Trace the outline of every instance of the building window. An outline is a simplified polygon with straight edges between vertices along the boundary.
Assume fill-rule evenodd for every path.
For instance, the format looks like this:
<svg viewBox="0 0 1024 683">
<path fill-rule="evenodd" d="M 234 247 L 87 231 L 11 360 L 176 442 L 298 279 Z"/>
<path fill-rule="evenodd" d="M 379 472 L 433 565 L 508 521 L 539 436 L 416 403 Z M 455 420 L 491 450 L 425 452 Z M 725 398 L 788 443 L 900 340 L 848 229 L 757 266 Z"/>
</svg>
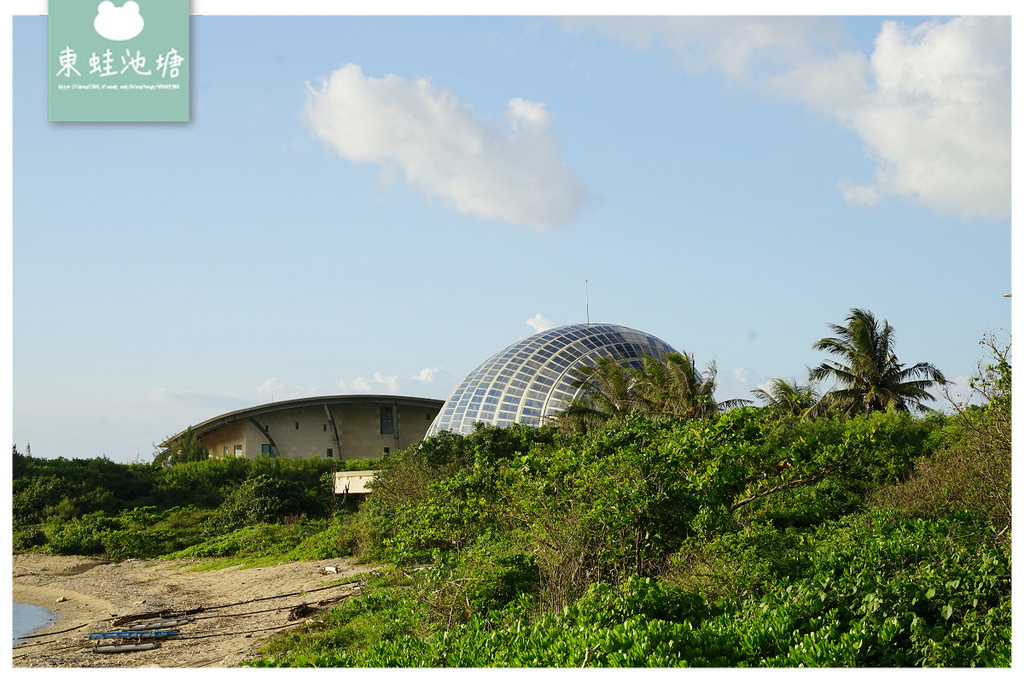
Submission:
<svg viewBox="0 0 1024 683">
<path fill-rule="evenodd" d="M 261 451 L 262 454 L 267 455 L 272 455 L 271 446 L 270 444 L 262 444 Z"/>
<path fill-rule="evenodd" d="M 327 448 L 327 457 L 329 458 L 333 458 L 333 449 L 331 448 Z"/>
<path fill-rule="evenodd" d="M 234 447 L 234 452 L 235 456 L 242 456 L 243 452 L 243 446 L 240 444 L 236 444 Z"/>
<path fill-rule="evenodd" d="M 393 406 L 382 406 L 380 410 L 380 434 L 394 434 L 394 423 Z"/>
<path fill-rule="evenodd" d="M 390 452 L 390 448 L 388 447 L 384 447 L 383 452 L 384 450 L 384 455 L 388 455 Z"/>
<path fill-rule="evenodd" d="M 229 445 L 224 445 L 223 449 L 223 453 L 225 456 L 230 455 Z"/>
</svg>

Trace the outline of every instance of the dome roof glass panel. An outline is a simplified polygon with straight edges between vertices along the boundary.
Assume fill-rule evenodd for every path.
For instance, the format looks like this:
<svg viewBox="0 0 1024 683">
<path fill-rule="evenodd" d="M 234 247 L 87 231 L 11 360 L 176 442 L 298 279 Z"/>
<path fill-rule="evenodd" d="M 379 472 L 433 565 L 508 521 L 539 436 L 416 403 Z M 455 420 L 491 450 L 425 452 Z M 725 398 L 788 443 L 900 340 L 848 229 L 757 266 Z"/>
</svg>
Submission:
<svg viewBox="0 0 1024 683">
<path fill-rule="evenodd" d="M 571 385 L 575 377 L 571 370 L 582 365 L 595 366 L 597 358 L 608 356 L 638 361 L 644 354 L 660 358 L 676 350 L 660 339 L 631 328 L 609 324 L 573 324 L 550 329 L 522 339 L 490 357 L 469 374 L 452 393 L 427 432 L 427 437 L 445 431 L 467 434 L 473 431 L 475 422 L 483 422 L 499 426 L 520 423 L 539 426 L 543 418 L 561 411 L 582 390 Z"/>
</svg>

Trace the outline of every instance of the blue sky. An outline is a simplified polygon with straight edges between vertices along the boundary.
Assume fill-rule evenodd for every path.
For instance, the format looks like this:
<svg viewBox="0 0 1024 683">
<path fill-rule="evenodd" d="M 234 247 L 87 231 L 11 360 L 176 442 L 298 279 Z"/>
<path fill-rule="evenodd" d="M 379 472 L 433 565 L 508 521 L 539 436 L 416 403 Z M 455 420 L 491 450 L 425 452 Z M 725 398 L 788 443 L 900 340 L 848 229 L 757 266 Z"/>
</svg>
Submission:
<svg viewBox="0 0 1024 683">
<path fill-rule="evenodd" d="M 586 320 L 586 290 L 591 320 L 639 328 L 718 366 L 718 399 L 743 398 L 771 377 L 798 377 L 826 358 L 810 347 L 856 306 L 892 323 L 902 362 L 932 361 L 950 378 L 968 377 L 982 356 L 981 335 L 1011 327 L 1010 186 L 1010 20 L 985 17 L 683 17 L 665 18 L 204 16 L 192 17 L 192 122 L 185 124 L 49 124 L 46 119 L 46 21 L 41 16 L 14 16 L 12 35 L 12 439 L 35 455 L 150 460 L 154 442 L 215 415 L 272 400 L 341 393 L 392 393 L 443 399 L 480 361 L 536 329 Z"/>
</svg>

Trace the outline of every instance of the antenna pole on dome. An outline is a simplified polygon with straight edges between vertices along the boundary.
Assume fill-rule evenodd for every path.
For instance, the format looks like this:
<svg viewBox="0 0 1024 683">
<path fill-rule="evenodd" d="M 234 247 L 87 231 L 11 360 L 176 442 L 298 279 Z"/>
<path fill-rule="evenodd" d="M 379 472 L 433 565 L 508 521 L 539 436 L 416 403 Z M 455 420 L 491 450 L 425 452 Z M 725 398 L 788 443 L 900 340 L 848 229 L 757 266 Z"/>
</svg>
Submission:
<svg viewBox="0 0 1024 683">
<path fill-rule="evenodd" d="M 585 280 L 585 288 L 586 310 L 586 315 L 587 325 L 590 326 L 589 313 L 589 289 L 587 280 Z"/>
</svg>

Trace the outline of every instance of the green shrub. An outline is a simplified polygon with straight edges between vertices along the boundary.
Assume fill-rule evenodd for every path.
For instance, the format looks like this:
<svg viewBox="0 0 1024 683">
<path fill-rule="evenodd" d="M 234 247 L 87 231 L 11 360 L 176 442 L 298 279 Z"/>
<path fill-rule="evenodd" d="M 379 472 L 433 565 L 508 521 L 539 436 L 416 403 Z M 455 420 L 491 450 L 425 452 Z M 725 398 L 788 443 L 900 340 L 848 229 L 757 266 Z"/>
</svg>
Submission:
<svg viewBox="0 0 1024 683">
<path fill-rule="evenodd" d="M 100 512 L 86 515 L 78 519 L 63 522 L 56 518 L 51 518 L 48 523 L 47 535 L 49 539 L 47 549 L 49 553 L 60 555 L 85 555 L 96 554 L 105 552 L 103 537 L 105 532 L 121 529 L 121 524 L 117 519 L 109 517 Z"/>
<path fill-rule="evenodd" d="M 14 480 L 12 500 L 12 511 L 13 521 L 16 526 L 39 523 L 45 518 L 44 511 L 48 509 L 53 509 L 65 496 L 67 489 L 67 485 L 61 477 L 54 475 L 46 475 L 30 478 L 26 477 Z"/>
<path fill-rule="evenodd" d="M 1012 522 L 1012 443 L 1011 384 L 1012 370 L 1009 364 L 1009 349 L 996 347 L 994 338 L 988 337 L 983 341 L 992 355 L 992 362 L 979 365 L 978 375 L 971 379 L 971 387 L 987 402 L 982 405 L 966 405 L 953 403 L 957 414 L 949 420 L 942 433 L 943 443 L 935 454 L 921 461 L 915 474 L 908 481 L 886 487 L 876 492 L 871 499 L 876 506 L 898 509 L 911 516 L 940 516 L 960 511 L 967 511 L 987 518 L 1001 533 L 1009 530 Z"/>
<path fill-rule="evenodd" d="M 12 540 L 13 550 L 18 551 L 27 551 L 36 549 L 46 545 L 47 541 L 46 533 L 37 526 L 19 529 L 16 529 L 12 535 Z"/>
<path fill-rule="evenodd" d="M 441 561 L 421 572 L 415 591 L 432 612 L 436 621 L 447 625 L 466 621 L 475 614 L 484 614 L 501 609 L 521 595 L 533 593 L 539 581 L 539 573 L 535 557 L 522 551 L 520 544 L 513 539 L 486 533 L 462 553 L 438 556 Z"/>
<path fill-rule="evenodd" d="M 360 546 L 358 523 L 356 516 L 350 511 L 342 510 L 334 515 L 330 521 L 320 521 L 304 520 L 302 532 L 308 535 L 282 558 L 287 561 L 300 560 L 322 560 L 340 557 L 354 556 L 358 554 Z"/>
<path fill-rule="evenodd" d="M 142 559 L 157 557 L 175 550 L 180 540 L 176 535 L 168 531 L 145 529 L 113 529 L 102 533 L 101 538 L 103 549 L 111 561 L 120 561 L 131 558 Z"/>
<path fill-rule="evenodd" d="M 214 536 L 194 545 L 166 554 L 170 558 L 192 557 L 196 558 L 213 557 L 234 557 L 248 559 L 270 557 L 284 557 L 293 552 L 307 537 L 311 531 L 308 526 L 301 524 L 270 524 L 263 523 L 247 526 Z"/>
<path fill-rule="evenodd" d="M 255 474 L 243 482 L 226 496 L 224 501 L 206 522 L 206 529 L 212 533 L 220 533 L 256 524 L 281 522 L 286 515 L 318 514 L 323 512 L 322 503 L 300 483 L 272 477 L 266 474 Z"/>
<path fill-rule="evenodd" d="M 402 591 L 367 595 L 331 616 L 334 634 L 370 614 L 388 637 L 341 638 L 337 647 L 312 647 L 315 636 L 307 636 L 300 655 L 279 653 L 260 666 L 481 667 L 578 667 L 582 665 L 624 667 L 698 666 L 731 667 L 805 667 L 1008 666 L 1010 662 L 1010 555 L 1006 546 L 992 545 L 986 523 L 965 515 L 933 520 L 906 520 L 870 513 L 823 525 L 813 534 L 777 530 L 768 524 L 704 546 L 707 551 L 730 557 L 731 569 L 758 578 L 730 596 L 710 601 L 705 595 L 647 577 L 629 576 L 617 585 L 593 584 L 564 609 L 531 615 L 529 598 L 522 592 L 499 611 L 477 612 L 463 622 L 423 628 L 421 601 L 398 597 Z"/>
</svg>

